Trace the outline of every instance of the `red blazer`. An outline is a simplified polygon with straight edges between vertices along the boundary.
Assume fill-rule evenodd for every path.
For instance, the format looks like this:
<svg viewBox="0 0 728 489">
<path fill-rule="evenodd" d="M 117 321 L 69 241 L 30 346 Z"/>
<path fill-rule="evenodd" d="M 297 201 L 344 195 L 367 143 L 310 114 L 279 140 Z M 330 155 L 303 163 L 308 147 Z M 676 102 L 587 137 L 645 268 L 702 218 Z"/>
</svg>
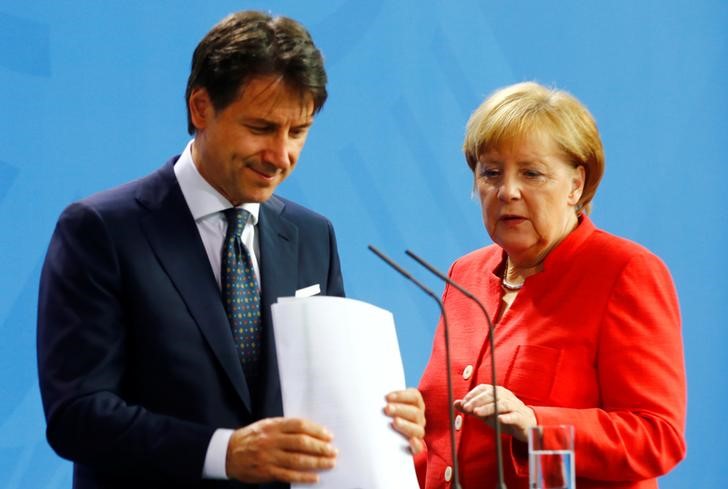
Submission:
<svg viewBox="0 0 728 489">
<path fill-rule="evenodd" d="M 513 304 L 495 327 L 497 381 L 534 409 L 539 424 L 574 424 L 577 484 L 578 488 L 656 488 L 656 478 L 672 469 L 685 455 L 684 429 L 686 393 L 679 307 L 672 280 L 664 264 L 644 247 L 598 230 L 585 215 L 577 228 L 545 258 L 543 271 L 528 278 Z M 452 463 L 449 450 L 444 340 L 441 321 L 437 329 L 431 357 L 419 385 L 426 403 L 426 452 L 416 459 L 421 487 L 432 488 L 449 487 L 445 475 Z M 487 326 L 480 309 L 449 285 L 442 294 L 450 323 L 455 399 L 460 398 L 476 385 L 491 382 Z M 465 416 L 455 434 L 463 489 L 496 487 L 494 431 L 478 418 Z M 481 299 L 492 316 L 496 314 L 502 293 L 500 281 L 505 255 L 500 247 L 492 245 L 459 258 L 450 268 L 450 276 Z M 528 488 L 527 446 L 504 435 L 504 467 L 508 489 Z"/>
</svg>

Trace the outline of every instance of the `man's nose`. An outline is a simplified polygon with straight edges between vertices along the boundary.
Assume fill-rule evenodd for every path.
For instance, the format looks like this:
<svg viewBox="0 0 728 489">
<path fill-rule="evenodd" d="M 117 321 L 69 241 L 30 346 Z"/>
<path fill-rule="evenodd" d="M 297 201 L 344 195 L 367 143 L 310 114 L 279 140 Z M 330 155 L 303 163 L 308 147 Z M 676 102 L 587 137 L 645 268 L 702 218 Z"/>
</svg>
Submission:
<svg viewBox="0 0 728 489">
<path fill-rule="evenodd" d="M 279 169 L 284 170 L 289 168 L 291 164 L 290 157 L 291 154 L 290 149 L 291 142 L 289 136 L 285 133 L 278 133 L 271 135 L 267 142 L 263 157 L 264 161 L 271 165 L 272 165 Z"/>
</svg>

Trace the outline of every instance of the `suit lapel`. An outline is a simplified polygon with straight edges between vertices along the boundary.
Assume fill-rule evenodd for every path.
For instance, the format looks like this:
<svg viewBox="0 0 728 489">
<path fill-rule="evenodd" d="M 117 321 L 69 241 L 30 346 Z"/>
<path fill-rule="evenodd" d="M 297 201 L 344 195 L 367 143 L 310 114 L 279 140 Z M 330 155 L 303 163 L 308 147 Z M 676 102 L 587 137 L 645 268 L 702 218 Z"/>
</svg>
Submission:
<svg viewBox="0 0 728 489">
<path fill-rule="evenodd" d="M 283 415 L 281 401 L 280 384 L 274 334 L 271 317 L 271 306 L 280 297 L 293 296 L 297 286 L 298 262 L 298 228 L 281 215 L 286 204 L 274 196 L 261 206 L 258 228 L 259 236 L 260 262 L 262 293 L 262 313 L 265 339 L 264 394 L 261 407 L 264 415 Z"/>
<path fill-rule="evenodd" d="M 216 282 L 196 226 L 173 172 L 173 162 L 170 162 L 157 172 L 156 177 L 140 189 L 137 199 L 150 211 L 142 220 L 142 227 L 159 261 L 181 295 L 205 339 L 219 361 L 245 406 L 252 412 L 251 398 L 231 335 L 230 327 Z"/>
</svg>

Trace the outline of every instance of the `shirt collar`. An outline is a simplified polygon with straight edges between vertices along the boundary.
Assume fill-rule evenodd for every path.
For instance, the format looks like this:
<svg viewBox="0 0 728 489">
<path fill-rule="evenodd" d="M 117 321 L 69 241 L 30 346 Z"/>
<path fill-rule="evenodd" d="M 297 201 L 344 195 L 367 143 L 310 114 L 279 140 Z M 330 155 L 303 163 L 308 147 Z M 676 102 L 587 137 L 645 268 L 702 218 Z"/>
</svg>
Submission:
<svg viewBox="0 0 728 489">
<path fill-rule="evenodd" d="M 213 214 L 219 213 L 234 206 L 201 176 L 192 158 L 191 147 L 193 139 L 187 145 L 174 166 L 175 174 L 183 194 L 194 219 L 197 221 Z M 260 207 L 260 203 L 246 203 L 236 207 L 244 209 L 252 215 L 252 224 L 257 226 Z"/>
</svg>

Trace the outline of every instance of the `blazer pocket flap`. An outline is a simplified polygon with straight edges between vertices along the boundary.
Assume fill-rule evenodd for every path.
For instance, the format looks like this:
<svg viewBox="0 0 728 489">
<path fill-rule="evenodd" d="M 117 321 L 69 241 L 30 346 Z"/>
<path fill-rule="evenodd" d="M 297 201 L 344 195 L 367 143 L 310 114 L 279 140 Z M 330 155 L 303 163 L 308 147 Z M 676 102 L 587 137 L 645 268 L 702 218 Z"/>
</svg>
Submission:
<svg viewBox="0 0 728 489">
<path fill-rule="evenodd" d="M 529 345 L 519 345 L 515 353 L 505 379 L 505 386 L 522 400 L 545 401 L 549 400 L 561 360 L 563 350 L 549 347 Z"/>
</svg>

